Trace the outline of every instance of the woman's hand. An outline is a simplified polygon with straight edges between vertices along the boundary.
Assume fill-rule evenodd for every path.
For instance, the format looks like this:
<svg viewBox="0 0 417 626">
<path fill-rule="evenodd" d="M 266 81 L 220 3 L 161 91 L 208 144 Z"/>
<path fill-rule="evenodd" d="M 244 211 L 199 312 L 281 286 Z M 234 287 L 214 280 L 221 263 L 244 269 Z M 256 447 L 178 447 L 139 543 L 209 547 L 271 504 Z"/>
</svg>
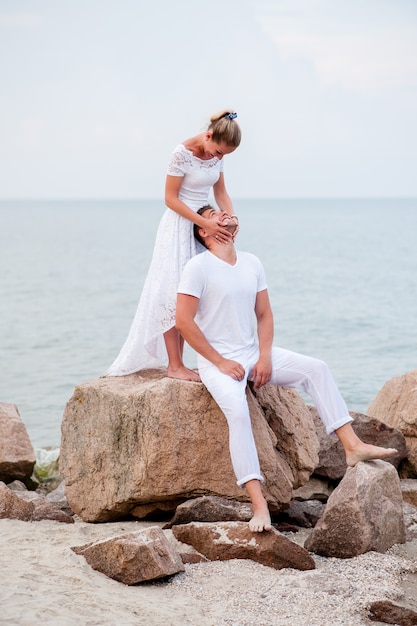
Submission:
<svg viewBox="0 0 417 626">
<path fill-rule="evenodd" d="M 215 238 L 218 243 L 226 243 L 230 242 L 233 238 L 232 234 L 226 229 L 222 221 L 217 222 L 213 220 L 205 218 L 205 224 L 203 228 L 207 232 L 209 236 Z"/>
<path fill-rule="evenodd" d="M 233 241 L 234 241 L 239 231 L 239 223 L 238 219 L 236 215 L 234 215 L 230 217 L 230 220 L 235 223 L 236 227 L 232 234 L 232 237 Z"/>
</svg>

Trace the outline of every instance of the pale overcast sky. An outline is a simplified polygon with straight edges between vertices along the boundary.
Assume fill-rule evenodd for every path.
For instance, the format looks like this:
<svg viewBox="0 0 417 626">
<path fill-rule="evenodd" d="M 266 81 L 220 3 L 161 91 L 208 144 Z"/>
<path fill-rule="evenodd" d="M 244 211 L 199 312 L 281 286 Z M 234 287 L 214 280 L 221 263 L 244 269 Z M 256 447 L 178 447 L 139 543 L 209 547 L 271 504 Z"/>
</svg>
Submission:
<svg viewBox="0 0 417 626">
<path fill-rule="evenodd" d="M 210 114 L 229 105 L 236 110 L 243 134 L 242 146 L 225 160 L 227 186 L 232 197 L 381 196 L 417 196 L 417 0 L 186 0 L 0 0 L 0 198 L 132 198 L 163 197 L 166 166 L 174 145 L 204 129 Z"/>
</svg>

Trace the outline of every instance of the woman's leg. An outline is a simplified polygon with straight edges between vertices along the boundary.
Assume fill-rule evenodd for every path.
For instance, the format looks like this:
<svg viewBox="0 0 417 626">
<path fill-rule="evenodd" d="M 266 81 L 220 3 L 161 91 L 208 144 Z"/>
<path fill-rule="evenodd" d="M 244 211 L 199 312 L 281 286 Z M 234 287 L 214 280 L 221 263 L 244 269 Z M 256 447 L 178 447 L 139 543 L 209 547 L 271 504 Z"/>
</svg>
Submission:
<svg viewBox="0 0 417 626">
<path fill-rule="evenodd" d="M 199 382 L 200 380 L 198 373 L 186 367 L 183 362 L 183 354 L 184 340 L 175 327 L 173 327 L 164 333 L 164 338 L 168 356 L 168 365 L 167 370 L 168 376 L 172 378 L 190 381 Z"/>
</svg>

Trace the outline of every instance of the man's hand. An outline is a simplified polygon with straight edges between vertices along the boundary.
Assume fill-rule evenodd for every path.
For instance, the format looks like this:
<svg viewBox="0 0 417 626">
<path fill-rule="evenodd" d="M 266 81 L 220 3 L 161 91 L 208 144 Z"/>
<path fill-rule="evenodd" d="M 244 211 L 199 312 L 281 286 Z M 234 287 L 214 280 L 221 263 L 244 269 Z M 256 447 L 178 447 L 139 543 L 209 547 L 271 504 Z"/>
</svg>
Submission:
<svg viewBox="0 0 417 626">
<path fill-rule="evenodd" d="M 250 380 L 254 383 L 254 388 L 256 389 L 266 384 L 270 381 L 272 370 L 272 366 L 270 357 L 263 357 L 261 356 L 253 368 L 252 373 Z"/>
<path fill-rule="evenodd" d="M 245 370 L 241 364 L 235 361 L 227 359 L 223 359 L 220 363 L 216 364 L 219 370 L 223 373 L 229 376 L 238 381 L 242 381 L 245 375 Z"/>
</svg>

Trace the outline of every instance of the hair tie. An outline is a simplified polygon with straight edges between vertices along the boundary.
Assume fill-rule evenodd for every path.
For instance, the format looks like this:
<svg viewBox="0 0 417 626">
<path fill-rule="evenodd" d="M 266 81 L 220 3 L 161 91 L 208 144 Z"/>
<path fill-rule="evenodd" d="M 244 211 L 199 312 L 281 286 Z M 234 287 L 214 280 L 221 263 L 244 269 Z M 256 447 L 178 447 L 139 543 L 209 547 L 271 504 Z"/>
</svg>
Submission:
<svg viewBox="0 0 417 626">
<path fill-rule="evenodd" d="M 235 112 L 231 113 L 226 113 L 224 116 L 224 118 L 228 118 L 229 120 L 233 120 L 237 118 L 237 113 Z"/>
</svg>

